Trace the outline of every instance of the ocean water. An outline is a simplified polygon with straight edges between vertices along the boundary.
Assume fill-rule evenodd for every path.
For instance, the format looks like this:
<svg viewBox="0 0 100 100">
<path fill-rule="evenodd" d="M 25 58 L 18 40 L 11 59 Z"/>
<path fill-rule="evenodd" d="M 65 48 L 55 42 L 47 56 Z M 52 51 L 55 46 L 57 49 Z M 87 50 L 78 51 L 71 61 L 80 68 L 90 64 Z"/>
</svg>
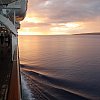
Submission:
<svg viewBox="0 0 100 100">
<path fill-rule="evenodd" d="M 22 82 L 22 94 L 23 100 L 100 100 L 100 35 L 74 35 L 70 36 L 19 36 L 19 41 L 20 61 L 21 66 Z"/>
</svg>

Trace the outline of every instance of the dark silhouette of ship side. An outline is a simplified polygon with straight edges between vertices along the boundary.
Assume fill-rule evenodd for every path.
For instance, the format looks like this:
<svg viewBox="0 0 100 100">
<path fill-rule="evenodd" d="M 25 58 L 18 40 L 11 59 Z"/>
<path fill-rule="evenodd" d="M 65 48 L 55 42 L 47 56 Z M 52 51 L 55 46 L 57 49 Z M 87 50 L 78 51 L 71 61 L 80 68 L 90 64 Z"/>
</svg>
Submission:
<svg viewBox="0 0 100 100">
<path fill-rule="evenodd" d="M 26 14 L 27 6 L 27 0 L 0 0 L 0 100 L 21 100 L 21 87 L 20 64 L 19 58 L 18 45 L 18 31 L 17 31 L 20 27 L 20 20 L 21 22 L 24 18 Z"/>
</svg>

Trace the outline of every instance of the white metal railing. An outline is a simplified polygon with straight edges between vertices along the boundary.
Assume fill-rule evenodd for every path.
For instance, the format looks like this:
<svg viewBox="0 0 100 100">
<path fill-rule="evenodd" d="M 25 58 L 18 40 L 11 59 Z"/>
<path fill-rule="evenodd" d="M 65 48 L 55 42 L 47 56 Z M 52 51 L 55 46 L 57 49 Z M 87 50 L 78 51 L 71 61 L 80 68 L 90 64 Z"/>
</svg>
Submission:
<svg viewBox="0 0 100 100">
<path fill-rule="evenodd" d="M 17 30 L 11 21 L 7 18 L 2 15 L 0 15 L 0 22 L 9 29 L 13 32 L 13 34 L 17 35 Z"/>
</svg>

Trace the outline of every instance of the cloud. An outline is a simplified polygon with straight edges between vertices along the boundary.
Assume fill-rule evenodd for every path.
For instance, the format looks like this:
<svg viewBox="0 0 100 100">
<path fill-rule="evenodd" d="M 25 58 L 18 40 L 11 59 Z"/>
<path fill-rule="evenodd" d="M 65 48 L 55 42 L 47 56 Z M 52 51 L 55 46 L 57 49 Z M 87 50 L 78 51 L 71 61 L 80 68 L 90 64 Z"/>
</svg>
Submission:
<svg viewBox="0 0 100 100">
<path fill-rule="evenodd" d="M 49 32 L 53 27 L 52 24 L 54 24 L 57 26 L 54 26 L 59 28 L 62 27 L 58 25 L 61 23 L 65 23 L 76 22 L 84 22 L 84 25 L 88 27 L 85 27 L 81 26 L 80 30 L 76 29 L 77 30 L 68 30 L 73 32 L 78 30 L 78 32 L 84 31 L 88 30 L 87 31 L 93 30 L 91 31 L 96 31 L 96 30 L 100 31 L 99 26 L 100 26 L 99 22 L 100 22 L 98 19 L 100 18 L 100 0 L 29 0 L 28 7 L 28 9 L 26 19 L 28 20 L 26 20 L 22 23 L 22 27 L 28 27 L 32 28 L 36 27 L 40 29 L 39 30 L 43 31 L 43 29 Z M 89 24 L 87 23 L 92 23 L 95 25 Z M 92 30 L 91 28 L 92 26 Z M 66 32 L 68 32 L 67 30 Z M 99 24 L 96 24 L 97 23 Z M 93 27 L 94 26 L 94 29 Z"/>
<path fill-rule="evenodd" d="M 29 22 L 25 22 L 25 23 L 21 25 L 24 27 L 48 27 L 52 25 L 48 23 L 35 23 Z"/>
<path fill-rule="evenodd" d="M 100 16 L 100 0 L 83 0 L 85 1 L 81 0 L 33 0 L 33 2 L 29 8 L 31 13 L 35 13 L 34 12 L 38 13 L 38 16 L 36 17 L 46 17 L 49 19 L 46 21 L 51 22 L 56 22 L 56 23 L 73 21 L 81 21 L 88 20 L 94 18 L 95 20 L 95 18 Z"/>
</svg>

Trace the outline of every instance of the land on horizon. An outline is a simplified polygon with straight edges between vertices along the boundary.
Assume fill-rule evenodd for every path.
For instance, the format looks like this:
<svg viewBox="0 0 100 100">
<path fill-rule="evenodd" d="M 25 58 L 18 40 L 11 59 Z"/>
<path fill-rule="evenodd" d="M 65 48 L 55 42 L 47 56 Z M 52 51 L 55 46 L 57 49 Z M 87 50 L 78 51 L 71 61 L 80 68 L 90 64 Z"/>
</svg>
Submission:
<svg viewBox="0 0 100 100">
<path fill-rule="evenodd" d="M 96 32 L 92 33 L 86 33 L 74 34 L 72 35 L 100 35 L 100 32 Z"/>
</svg>

